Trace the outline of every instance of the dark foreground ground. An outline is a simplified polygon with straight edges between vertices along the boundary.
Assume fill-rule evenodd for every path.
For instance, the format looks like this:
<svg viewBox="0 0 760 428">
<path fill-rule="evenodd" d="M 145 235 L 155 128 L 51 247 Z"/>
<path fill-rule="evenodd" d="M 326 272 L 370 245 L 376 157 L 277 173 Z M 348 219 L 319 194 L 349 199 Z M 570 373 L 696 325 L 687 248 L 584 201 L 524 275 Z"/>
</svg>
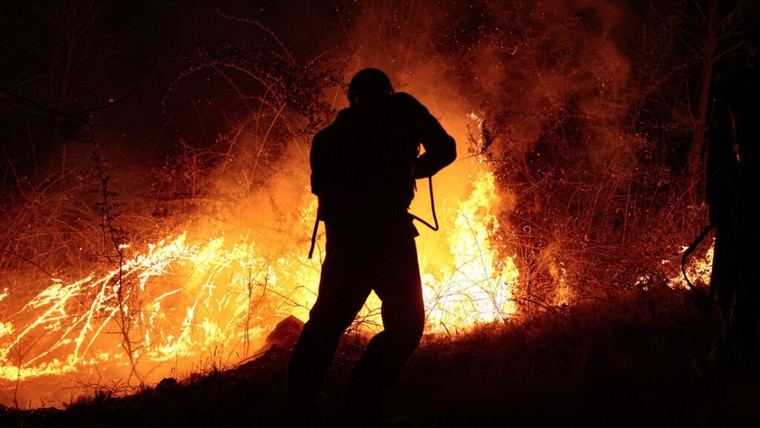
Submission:
<svg viewBox="0 0 760 428">
<path fill-rule="evenodd" d="M 390 415 L 405 415 L 411 426 L 760 426 L 760 370 L 751 362 L 725 376 L 715 373 L 710 353 L 721 324 L 716 313 L 708 317 L 698 311 L 690 294 L 665 290 L 627 296 L 562 312 L 548 313 L 521 323 L 483 327 L 464 336 L 430 338 L 419 348 L 389 397 L 387 409 Z M 226 371 L 214 371 L 176 382 L 172 378 L 129 397 L 114 398 L 105 393 L 70 404 L 66 410 L 46 409 L 28 411 L 0 408 L 0 427 L 236 427 L 283 426 L 287 419 L 283 401 L 289 351 L 287 346 L 274 348 L 258 359 Z M 361 352 L 363 339 L 345 338 L 328 379 L 321 407 L 326 426 L 334 425 L 344 382 L 351 366 Z"/>
</svg>

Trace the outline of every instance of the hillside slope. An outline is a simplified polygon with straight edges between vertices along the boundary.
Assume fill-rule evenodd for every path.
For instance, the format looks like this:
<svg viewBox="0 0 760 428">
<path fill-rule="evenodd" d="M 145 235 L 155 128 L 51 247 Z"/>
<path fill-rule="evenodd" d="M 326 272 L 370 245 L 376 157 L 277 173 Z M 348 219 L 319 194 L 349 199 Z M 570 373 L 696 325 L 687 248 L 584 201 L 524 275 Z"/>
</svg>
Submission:
<svg viewBox="0 0 760 428">
<path fill-rule="evenodd" d="M 718 317 L 698 311 L 690 294 L 664 290 L 659 292 L 633 293 L 620 299 L 537 316 L 524 322 L 484 326 L 461 336 L 427 338 L 408 365 L 389 398 L 387 408 L 389 415 L 405 415 L 412 426 L 546 426 L 560 424 L 574 426 L 755 426 L 760 422 L 760 370 L 750 361 L 722 376 L 717 373 L 709 355 L 720 327 Z M 132 396 L 117 398 L 104 393 L 72 403 L 64 410 L 42 409 L 27 411 L 0 408 L 0 427 L 102 427 L 203 426 L 215 427 L 282 426 L 287 419 L 284 403 L 288 346 L 276 346 L 255 360 L 227 370 L 214 370 L 179 381 L 167 379 Z M 326 426 L 334 425 L 345 379 L 366 340 L 348 336 L 342 343 L 320 404 Z"/>
</svg>

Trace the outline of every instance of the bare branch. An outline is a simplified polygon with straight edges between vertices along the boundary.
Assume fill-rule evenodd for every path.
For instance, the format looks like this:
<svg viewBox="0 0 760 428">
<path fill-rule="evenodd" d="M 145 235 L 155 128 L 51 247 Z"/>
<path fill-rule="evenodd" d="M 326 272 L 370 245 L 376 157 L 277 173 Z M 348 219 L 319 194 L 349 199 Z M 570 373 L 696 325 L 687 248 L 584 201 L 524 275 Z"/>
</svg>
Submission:
<svg viewBox="0 0 760 428">
<path fill-rule="evenodd" d="M 254 25 L 269 35 L 275 42 L 288 58 L 290 62 L 294 64 L 296 62 L 291 52 L 274 32 L 268 27 L 264 25 L 257 20 L 250 18 L 246 18 L 229 15 L 223 12 L 217 7 L 216 11 L 218 15 L 226 19 L 230 20 Z"/>
</svg>

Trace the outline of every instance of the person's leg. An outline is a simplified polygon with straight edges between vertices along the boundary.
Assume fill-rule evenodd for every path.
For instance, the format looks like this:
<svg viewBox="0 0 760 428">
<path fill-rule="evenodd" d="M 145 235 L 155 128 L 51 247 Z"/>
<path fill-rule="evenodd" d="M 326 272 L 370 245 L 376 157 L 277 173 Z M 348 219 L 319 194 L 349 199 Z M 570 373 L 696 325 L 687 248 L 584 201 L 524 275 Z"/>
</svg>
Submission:
<svg viewBox="0 0 760 428">
<path fill-rule="evenodd" d="M 354 319 L 370 292 L 370 287 L 361 283 L 355 264 L 351 261 L 351 252 L 337 248 L 328 248 L 328 257 L 323 265 L 317 301 L 310 312 L 310 318 L 305 324 L 290 360 L 288 370 L 288 385 L 287 394 L 288 404 L 292 411 L 305 411 L 312 406 L 322 384 L 325 374 L 330 366 L 341 335 Z"/>
<path fill-rule="evenodd" d="M 726 375 L 734 365 L 734 358 L 736 354 L 736 313 L 735 308 L 738 285 L 738 256 L 735 235 L 735 221 L 732 208 L 721 211 L 722 215 L 716 218 L 716 227 L 712 268 L 710 279 L 710 296 L 716 296 L 721 316 L 724 320 L 722 330 L 716 345 L 716 367 L 722 376 Z"/>
<path fill-rule="evenodd" d="M 382 302 L 382 315 L 384 330 L 372 338 L 367 348 L 353 371 L 349 380 L 346 402 L 349 412 L 356 414 L 379 412 L 380 405 L 384 394 L 389 388 L 417 346 L 422 336 L 424 325 L 424 308 L 419 270 L 414 239 L 409 237 L 383 255 L 383 259 L 387 264 L 385 277 L 380 279 L 383 283 L 374 288 Z M 367 416 L 374 417 L 380 416 L 376 414 Z"/>
</svg>

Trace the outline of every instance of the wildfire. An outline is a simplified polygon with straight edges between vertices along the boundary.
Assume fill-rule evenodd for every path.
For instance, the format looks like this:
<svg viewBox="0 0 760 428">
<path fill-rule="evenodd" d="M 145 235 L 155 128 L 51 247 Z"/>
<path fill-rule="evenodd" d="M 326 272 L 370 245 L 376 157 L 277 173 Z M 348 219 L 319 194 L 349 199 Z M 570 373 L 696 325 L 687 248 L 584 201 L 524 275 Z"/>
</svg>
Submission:
<svg viewBox="0 0 760 428">
<path fill-rule="evenodd" d="M 152 382 L 179 368 L 191 369 L 211 355 L 217 363 L 230 364 L 254 355 L 276 323 L 290 314 L 305 320 L 314 301 L 319 278 L 320 260 L 306 260 L 304 247 L 296 246 L 275 258 L 265 251 L 266 243 L 253 238 L 250 230 L 244 234 L 220 233 L 210 237 L 189 229 L 149 245 L 141 253 L 125 244 L 120 249 L 133 253 L 120 264 L 107 271 L 94 272 L 78 280 L 55 279 L 11 315 L 0 320 L 0 379 L 15 382 L 51 375 L 70 374 L 81 377 L 119 367 L 120 376 L 136 377 L 141 382 Z M 479 323 L 505 319 L 517 311 L 510 294 L 519 277 L 514 261 L 495 239 L 501 232 L 497 216 L 500 199 L 492 172 L 475 158 L 460 161 L 458 181 L 468 183 L 466 197 L 443 201 L 439 210 L 445 232 L 436 233 L 422 229 L 419 241 L 428 333 L 464 331 Z M 358 328 L 369 332 L 381 325 L 378 299 L 371 298 L 359 317 Z M 301 224 L 296 226 L 306 234 L 317 209 L 313 197 L 300 211 Z M 0 293 L 0 302 L 11 295 L 7 289 Z M 419 212 L 425 205 L 417 201 Z M 426 201 L 425 194 L 416 199 Z"/>
</svg>

